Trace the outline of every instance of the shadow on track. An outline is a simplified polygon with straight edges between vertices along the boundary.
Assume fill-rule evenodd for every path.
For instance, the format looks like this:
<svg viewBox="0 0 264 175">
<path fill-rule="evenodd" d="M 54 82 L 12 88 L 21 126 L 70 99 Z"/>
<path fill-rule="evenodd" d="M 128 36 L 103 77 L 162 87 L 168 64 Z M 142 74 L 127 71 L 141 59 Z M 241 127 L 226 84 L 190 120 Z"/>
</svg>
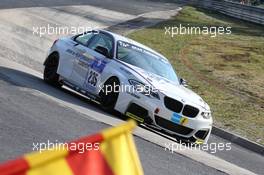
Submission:
<svg viewBox="0 0 264 175">
<path fill-rule="evenodd" d="M 101 109 L 100 104 L 99 104 L 80 94 L 67 88 L 61 87 L 63 88 L 56 88 L 52 86 L 47 84 L 40 78 L 31 74 L 26 73 L 19 70 L 17 70 L 5 67 L 0 66 L 0 79 L 1 79 L 15 86 L 32 89 L 53 97 L 63 101 L 83 107 L 92 110 L 96 112 L 101 113 L 113 118 L 117 118 L 122 120 L 126 120 L 129 118 L 128 117 L 116 111 L 111 113 L 105 111 Z M 150 127 L 143 124 L 139 124 L 140 127 L 157 134 L 163 137 L 172 141 L 177 141 L 178 143 L 181 139 L 182 138 L 178 138 L 174 135 L 171 135 L 165 132 L 154 127 Z"/>
</svg>

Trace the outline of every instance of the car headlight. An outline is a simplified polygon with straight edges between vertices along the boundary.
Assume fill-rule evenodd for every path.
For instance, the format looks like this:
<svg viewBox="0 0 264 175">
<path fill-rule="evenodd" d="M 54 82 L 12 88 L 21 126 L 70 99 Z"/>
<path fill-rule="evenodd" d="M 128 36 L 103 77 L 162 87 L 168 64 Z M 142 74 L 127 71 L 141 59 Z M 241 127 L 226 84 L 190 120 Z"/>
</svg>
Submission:
<svg viewBox="0 0 264 175">
<path fill-rule="evenodd" d="M 148 86 L 136 80 L 131 79 L 127 81 L 129 81 L 129 82 L 133 87 L 135 91 L 149 97 L 154 97 L 152 98 L 160 99 L 159 95 L 157 91 L 157 90 L 150 86 Z"/>
<path fill-rule="evenodd" d="M 204 119 L 210 119 L 211 117 L 211 112 L 202 112 L 201 114 Z"/>
</svg>

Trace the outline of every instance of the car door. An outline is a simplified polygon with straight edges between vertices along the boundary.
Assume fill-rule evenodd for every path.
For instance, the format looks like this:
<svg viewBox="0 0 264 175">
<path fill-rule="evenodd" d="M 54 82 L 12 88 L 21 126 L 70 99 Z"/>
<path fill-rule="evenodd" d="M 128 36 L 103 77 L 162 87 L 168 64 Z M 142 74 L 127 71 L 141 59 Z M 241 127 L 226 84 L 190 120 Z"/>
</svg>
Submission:
<svg viewBox="0 0 264 175">
<path fill-rule="evenodd" d="M 87 43 L 87 45 L 83 44 L 79 44 L 74 47 L 77 53 L 78 51 L 78 56 L 74 64 L 74 67 L 72 72 L 71 79 L 74 83 L 83 89 L 89 92 L 94 93 L 98 90 L 98 85 L 100 82 L 101 78 L 101 74 L 102 74 L 105 67 L 109 61 L 109 58 L 112 57 L 113 43 L 113 39 L 109 35 L 102 33 L 94 33 L 92 37 Z M 78 38 L 75 39 L 79 43 Z"/>
<path fill-rule="evenodd" d="M 71 83 L 75 84 L 79 82 L 79 78 L 74 74 L 73 73 L 74 68 L 76 68 L 76 63 L 81 55 L 82 54 L 81 50 L 84 50 L 84 46 L 87 46 L 89 41 L 91 40 L 95 33 L 91 31 L 84 34 L 81 34 L 71 38 L 62 38 L 59 46 L 60 62 L 57 73 L 61 75 L 62 78 L 66 80 L 71 82 Z"/>
<path fill-rule="evenodd" d="M 87 72 L 87 73 L 83 87 L 86 90 L 92 93 L 98 93 L 99 89 L 99 84 L 101 84 L 101 77 L 105 68 L 113 56 L 114 41 L 111 35 L 104 33 L 100 32 L 99 34 L 95 35 L 91 42 L 88 44 L 89 55 L 92 56 L 93 60 Z"/>
<path fill-rule="evenodd" d="M 88 32 L 85 34 L 78 35 L 78 36 L 74 38 L 75 43 L 73 47 L 71 52 L 72 52 L 74 56 L 74 60 L 73 67 L 70 77 L 70 80 L 71 82 L 79 87 L 82 87 L 85 81 L 85 79 L 89 65 L 92 61 L 91 58 L 92 60 L 91 55 L 89 58 L 89 51 L 87 47 L 89 43 L 92 39 L 96 33 L 92 31 L 90 32 Z"/>
</svg>

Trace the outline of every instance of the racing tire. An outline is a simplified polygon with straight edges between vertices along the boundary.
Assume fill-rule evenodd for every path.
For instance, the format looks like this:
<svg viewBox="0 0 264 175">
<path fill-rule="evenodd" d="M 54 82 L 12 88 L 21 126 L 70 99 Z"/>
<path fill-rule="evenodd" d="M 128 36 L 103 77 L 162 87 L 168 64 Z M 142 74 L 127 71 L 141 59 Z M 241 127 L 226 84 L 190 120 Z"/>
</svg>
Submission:
<svg viewBox="0 0 264 175">
<path fill-rule="evenodd" d="M 113 112 L 114 110 L 115 105 L 117 101 L 119 93 L 116 91 L 114 91 L 114 87 L 119 85 L 119 80 L 117 78 L 113 77 L 112 77 L 105 82 L 103 87 L 99 94 L 101 101 L 101 105 L 102 109 L 109 112 Z M 106 88 L 111 88 L 110 91 L 105 91 L 108 89 Z"/>
<path fill-rule="evenodd" d="M 57 53 L 54 53 L 50 55 L 49 56 L 45 62 L 44 67 L 45 65 L 43 76 L 44 81 L 47 83 L 56 87 L 61 87 L 62 85 L 59 81 L 59 74 L 57 74 L 57 72 L 59 61 L 59 57 Z"/>
</svg>

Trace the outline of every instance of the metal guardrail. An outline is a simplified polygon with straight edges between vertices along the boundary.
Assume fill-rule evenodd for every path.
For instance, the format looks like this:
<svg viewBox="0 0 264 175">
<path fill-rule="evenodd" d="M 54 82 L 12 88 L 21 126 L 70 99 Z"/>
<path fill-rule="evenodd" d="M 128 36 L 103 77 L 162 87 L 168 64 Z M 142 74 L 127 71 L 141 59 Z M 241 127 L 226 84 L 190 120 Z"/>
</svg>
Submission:
<svg viewBox="0 0 264 175">
<path fill-rule="evenodd" d="M 183 0 L 185 3 L 196 6 L 208 9 L 215 10 L 219 12 L 236 18 L 241 19 L 255 23 L 264 25 L 264 9 L 262 8 L 246 5 L 240 4 L 238 3 L 221 0 Z"/>
</svg>

